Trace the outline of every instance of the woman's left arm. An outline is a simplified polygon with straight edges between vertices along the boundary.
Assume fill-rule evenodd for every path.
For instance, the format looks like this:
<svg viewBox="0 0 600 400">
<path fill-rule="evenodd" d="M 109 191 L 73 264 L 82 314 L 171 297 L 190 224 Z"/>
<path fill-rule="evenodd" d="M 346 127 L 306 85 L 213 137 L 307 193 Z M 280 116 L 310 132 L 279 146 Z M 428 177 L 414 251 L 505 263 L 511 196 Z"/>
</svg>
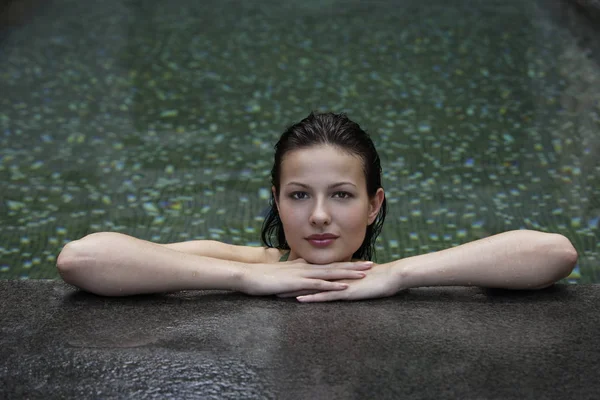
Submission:
<svg viewBox="0 0 600 400">
<path fill-rule="evenodd" d="M 314 293 L 288 293 L 279 295 L 285 297 L 303 295 L 297 300 L 309 302 L 316 301 L 351 300 L 389 296 L 405 289 L 430 286 L 473 286 L 510 289 L 539 289 L 549 286 L 570 274 L 577 262 L 577 252 L 569 240 L 562 235 L 528 230 L 517 230 L 502 233 L 437 252 L 410 257 L 375 266 L 370 270 L 364 272 L 368 275 L 360 280 L 348 281 L 349 287 L 343 291 Z"/>
<path fill-rule="evenodd" d="M 425 286 L 474 286 L 510 289 L 537 289 L 549 286 L 570 274 L 577 262 L 577 252 L 567 237 L 557 234 L 526 230 L 516 230 L 495 235 L 441 251 L 407 258 L 392 262 L 400 289 Z"/>
</svg>

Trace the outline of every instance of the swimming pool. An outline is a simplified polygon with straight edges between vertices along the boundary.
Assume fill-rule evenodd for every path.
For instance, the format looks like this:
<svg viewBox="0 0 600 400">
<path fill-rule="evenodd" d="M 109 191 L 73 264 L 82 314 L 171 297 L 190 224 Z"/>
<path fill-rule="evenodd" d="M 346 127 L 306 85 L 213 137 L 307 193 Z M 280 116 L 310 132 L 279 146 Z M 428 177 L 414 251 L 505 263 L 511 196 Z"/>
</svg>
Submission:
<svg viewBox="0 0 600 400">
<path fill-rule="evenodd" d="M 57 278 L 55 259 L 64 244 L 95 231 L 117 231 L 157 242 L 212 239 L 238 244 L 259 245 L 260 226 L 269 198 L 269 179 L 274 143 L 285 127 L 315 110 L 345 112 L 371 134 L 381 156 L 389 211 L 377 248 L 377 261 L 435 251 L 506 230 L 526 228 L 562 233 L 572 241 L 580 255 L 579 264 L 567 282 L 600 282 L 600 132 L 600 65 L 574 32 L 552 20 L 540 2 L 458 2 L 378 1 L 202 1 L 112 1 L 85 3 L 71 0 L 31 1 L 31 13 L 6 8 L 0 53 L 0 279 Z"/>
</svg>

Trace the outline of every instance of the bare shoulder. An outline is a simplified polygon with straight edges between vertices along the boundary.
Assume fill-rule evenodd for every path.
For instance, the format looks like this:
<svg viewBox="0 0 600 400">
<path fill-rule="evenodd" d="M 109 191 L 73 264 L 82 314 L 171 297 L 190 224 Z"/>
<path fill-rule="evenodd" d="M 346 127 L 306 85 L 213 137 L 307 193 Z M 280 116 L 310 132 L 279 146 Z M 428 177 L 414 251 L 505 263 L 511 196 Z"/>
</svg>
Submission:
<svg viewBox="0 0 600 400">
<path fill-rule="evenodd" d="M 274 263 L 278 262 L 284 251 L 274 248 L 251 246 L 237 245 L 225 243 L 213 240 L 193 240 L 184 242 L 165 244 L 162 246 L 175 250 L 187 253 L 226 260 L 248 263 Z"/>
</svg>

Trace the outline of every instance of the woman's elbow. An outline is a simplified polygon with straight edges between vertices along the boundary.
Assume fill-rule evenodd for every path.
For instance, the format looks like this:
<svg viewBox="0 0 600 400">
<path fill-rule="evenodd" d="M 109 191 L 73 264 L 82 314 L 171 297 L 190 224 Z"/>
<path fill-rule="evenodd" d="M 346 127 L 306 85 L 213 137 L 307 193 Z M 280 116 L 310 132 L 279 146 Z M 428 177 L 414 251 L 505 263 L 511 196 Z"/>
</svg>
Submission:
<svg viewBox="0 0 600 400">
<path fill-rule="evenodd" d="M 562 261 L 568 270 L 569 274 L 573 269 L 577 263 L 578 259 L 578 255 L 577 251 L 571 242 L 568 238 L 559 234 L 555 234 L 560 238 L 558 238 L 560 245 L 562 257 Z"/>
<path fill-rule="evenodd" d="M 88 235 L 84 238 L 67 243 L 63 248 L 57 257 L 56 266 L 60 275 L 65 282 L 79 286 L 79 278 L 83 269 L 90 267 L 93 262 L 92 250 L 96 239 L 101 238 L 105 233 L 101 232 Z"/>
<path fill-rule="evenodd" d="M 568 238 L 560 234 L 552 233 L 540 233 L 544 236 L 540 236 L 539 246 L 535 248 L 534 257 L 538 260 L 544 260 L 539 264 L 539 269 L 536 274 L 535 283 L 529 283 L 526 288 L 531 290 L 544 289 L 569 276 L 577 263 L 578 255 L 576 250 Z"/>
<path fill-rule="evenodd" d="M 68 243 L 64 246 L 57 258 L 56 266 L 60 275 L 65 282 L 72 284 L 76 284 L 75 279 L 77 275 L 77 271 L 80 270 L 83 264 L 82 259 L 83 259 L 82 252 L 83 243 L 81 243 L 79 239 Z"/>
<path fill-rule="evenodd" d="M 555 281 L 568 277 L 571 273 L 576 265 L 578 260 L 578 254 L 576 249 L 568 238 L 560 234 L 552 234 L 552 240 L 550 244 L 551 247 L 549 252 L 553 255 L 553 264 L 555 269 L 556 277 Z"/>
</svg>

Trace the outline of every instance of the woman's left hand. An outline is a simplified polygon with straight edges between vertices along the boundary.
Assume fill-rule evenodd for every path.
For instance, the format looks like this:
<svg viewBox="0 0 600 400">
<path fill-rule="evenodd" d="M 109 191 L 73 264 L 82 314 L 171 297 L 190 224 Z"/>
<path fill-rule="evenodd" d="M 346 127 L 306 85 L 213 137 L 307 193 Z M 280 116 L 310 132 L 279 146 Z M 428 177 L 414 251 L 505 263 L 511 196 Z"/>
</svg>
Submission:
<svg viewBox="0 0 600 400">
<path fill-rule="evenodd" d="M 395 274 L 391 264 L 374 265 L 370 270 L 363 271 L 366 275 L 364 278 L 355 280 L 339 280 L 335 282 L 347 283 L 349 285 L 347 289 L 336 291 L 320 291 L 307 290 L 277 294 L 278 297 L 297 297 L 297 300 L 303 302 L 321 302 L 341 300 L 358 300 L 362 299 L 386 297 L 396 294 L 401 288 L 398 275 Z"/>
</svg>

